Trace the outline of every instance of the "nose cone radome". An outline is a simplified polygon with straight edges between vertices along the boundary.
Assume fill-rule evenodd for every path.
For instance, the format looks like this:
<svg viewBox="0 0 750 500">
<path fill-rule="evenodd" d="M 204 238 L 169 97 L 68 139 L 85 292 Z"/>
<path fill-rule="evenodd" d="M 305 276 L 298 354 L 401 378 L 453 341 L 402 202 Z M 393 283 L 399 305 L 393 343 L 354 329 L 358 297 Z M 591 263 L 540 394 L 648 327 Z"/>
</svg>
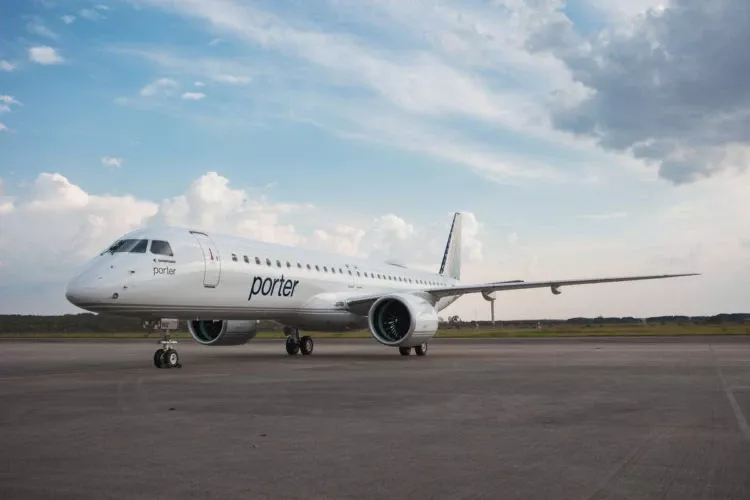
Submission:
<svg viewBox="0 0 750 500">
<path fill-rule="evenodd" d="M 71 304 L 84 309 L 89 309 L 96 304 L 101 302 L 102 298 L 101 294 L 101 290 L 89 283 L 80 276 L 76 276 L 67 283 L 65 294 L 66 298 Z"/>
</svg>

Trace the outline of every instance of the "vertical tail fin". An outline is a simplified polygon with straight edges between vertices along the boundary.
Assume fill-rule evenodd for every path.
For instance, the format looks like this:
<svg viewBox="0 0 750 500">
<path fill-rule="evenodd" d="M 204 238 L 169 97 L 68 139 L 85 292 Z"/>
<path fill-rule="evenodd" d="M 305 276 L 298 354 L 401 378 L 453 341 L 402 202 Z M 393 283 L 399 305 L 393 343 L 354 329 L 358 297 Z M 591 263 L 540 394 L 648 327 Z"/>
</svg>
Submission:
<svg viewBox="0 0 750 500">
<path fill-rule="evenodd" d="M 460 279 L 461 263 L 461 250 L 462 228 L 462 214 L 458 211 L 454 216 L 452 224 L 448 238 L 439 273 L 441 275 L 456 279 Z"/>
</svg>

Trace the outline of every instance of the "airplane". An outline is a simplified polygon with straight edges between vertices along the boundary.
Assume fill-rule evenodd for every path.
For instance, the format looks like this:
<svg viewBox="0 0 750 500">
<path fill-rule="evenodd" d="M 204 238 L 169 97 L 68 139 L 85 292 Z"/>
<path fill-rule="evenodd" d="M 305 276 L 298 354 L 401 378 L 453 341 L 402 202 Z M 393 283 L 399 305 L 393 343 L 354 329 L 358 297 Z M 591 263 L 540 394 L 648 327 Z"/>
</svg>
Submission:
<svg viewBox="0 0 750 500">
<path fill-rule="evenodd" d="M 382 262 L 250 240 L 238 237 L 173 226 L 136 229 L 122 236 L 91 260 L 68 282 L 65 293 L 68 301 L 78 307 L 96 313 L 138 317 L 145 321 L 186 321 L 189 333 L 196 342 L 205 346 L 244 345 L 256 337 L 260 320 L 273 320 L 283 325 L 288 355 L 311 355 L 314 347 L 311 335 L 300 336 L 300 331 L 344 331 L 368 329 L 375 341 L 386 346 L 396 347 L 401 355 L 408 356 L 412 350 L 419 356 L 427 355 L 427 345 L 438 330 L 438 313 L 466 294 L 481 293 L 487 297 L 495 292 L 548 287 L 554 295 L 564 286 L 695 276 L 699 273 L 652 275 L 526 282 L 521 280 L 461 284 L 462 213 L 455 212 L 439 270 L 435 273 L 411 268 L 392 261 Z M 177 351 L 167 331 L 153 359 L 156 368 L 181 367 Z"/>
</svg>

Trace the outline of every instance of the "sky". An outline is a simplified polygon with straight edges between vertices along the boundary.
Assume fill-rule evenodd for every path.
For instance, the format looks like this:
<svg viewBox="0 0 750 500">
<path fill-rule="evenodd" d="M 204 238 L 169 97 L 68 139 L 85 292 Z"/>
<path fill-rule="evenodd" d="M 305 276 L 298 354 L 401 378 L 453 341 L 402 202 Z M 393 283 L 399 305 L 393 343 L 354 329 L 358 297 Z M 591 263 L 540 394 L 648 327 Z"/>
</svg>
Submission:
<svg viewBox="0 0 750 500">
<path fill-rule="evenodd" d="M 0 313 L 49 314 L 81 312 L 64 300 L 65 283 L 85 261 L 125 233 L 142 226 L 171 224 L 374 259 L 395 258 L 411 266 L 438 271 L 453 211 L 465 212 L 463 281 L 534 280 L 692 272 L 702 276 L 659 281 L 568 287 L 557 297 L 544 289 L 498 293 L 496 319 L 519 319 L 609 316 L 700 315 L 750 311 L 750 54 L 750 7 L 745 0 L 482 0 L 257 0 L 29 0 L 0 4 Z M 445 312 L 467 319 L 489 319 L 490 305 L 476 294 L 462 298 Z"/>
</svg>

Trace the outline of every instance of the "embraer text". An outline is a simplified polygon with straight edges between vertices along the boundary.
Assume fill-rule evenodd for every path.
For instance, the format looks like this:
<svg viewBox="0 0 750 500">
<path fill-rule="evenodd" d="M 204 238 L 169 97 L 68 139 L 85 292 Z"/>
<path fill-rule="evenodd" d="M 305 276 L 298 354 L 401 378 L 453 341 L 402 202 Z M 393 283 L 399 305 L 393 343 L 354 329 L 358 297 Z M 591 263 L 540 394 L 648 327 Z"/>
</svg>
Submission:
<svg viewBox="0 0 750 500">
<path fill-rule="evenodd" d="M 253 277 L 250 293 L 248 297 L 248 302 L 255 295 L 269 296 L 277 292 L 277 296 L 292 297 L 299 282 L 300 281 L 285 279 L 283 275 L 279 278 L 274 279 L 270 278 Z"/>
</svg>

